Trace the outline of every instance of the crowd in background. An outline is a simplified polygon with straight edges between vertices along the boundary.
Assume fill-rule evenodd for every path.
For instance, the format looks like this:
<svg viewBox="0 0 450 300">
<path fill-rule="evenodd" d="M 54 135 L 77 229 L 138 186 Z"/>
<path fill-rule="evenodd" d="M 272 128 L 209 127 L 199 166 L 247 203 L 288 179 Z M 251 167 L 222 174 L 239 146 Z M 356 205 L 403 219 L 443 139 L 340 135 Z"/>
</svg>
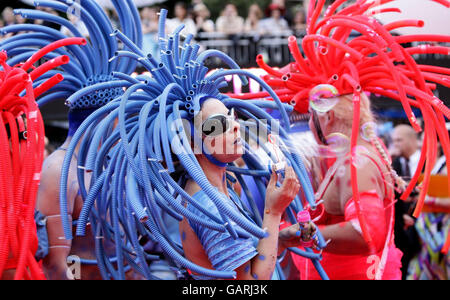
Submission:
<svg viewBox="0 0 450 300">
<path fill-rule="evenodd" d="M 200 0 L 193 0 L 190 6 L 180 1 L 174 5 L 173 18 L 168 19 L 166 29 L 168 33 L 173 32 L 180 24 L 184 24 L 185 28 L 182 33 L 183 35 L 191 34 L 199 41 L 210 38 L 222 38 L 234 40 L 241 37 L 252 37 L 254 41 L 262 36 L 291 35 L 289 34 L 304 35 L 306 32 L 306 14 L 304 8 L 300 7 L 296 9 L 294 15 L 292 15 L 293 11 L 285 9 L 285 1 L 280 1 L 274 0 L 271 4 L 264 8 L 255 2 L 249 7 L 247 16 L 242 16 L 235 5 L 231 3 L 226 3 L 219 17 L 215 20 L 211 19 L 210 9 Z M 142 9 L 141 14 L 141 18 L 143 23 L 145 44 L 144 49 L 151 53 L 157 54 L 157 40 L 156 36 L 158 19 L 158 14 L 159 8 L 155 7 L 147 7 Z"/>
<path fill-rule="evenodd" d="M 274 0 L 266 7 L 261 7 L 258 3 L 253 3 L 249 8 L 246 16 L 240 14 L 236 6 L 231 3 L 226 3 L 219 16 L 215 21 L 211 19 L 210 9 L 200 0 L 194 0 L 190 6 L 182 2 L 175 3 L 174 12 L 174 17 L 169 22 L 169 33 L 171 28 L 175 27 L 181 23 L 186 24 L 185 33 L 190 33 L 194 35 L 205 32 L 210 32 L 221 33 L 230 35 L 235 34 L 268 34 L 272 35 L 282 32 L 290 32 L 298 30 L 305 30 L 306 26 L 306 20 L 305 11 L 303 7 L 295 9 L 286 9 L 285 1 L 281 0 Z M 144 10 L 150 10 L 153 8 L 147 8 Z"/>
<path fill-rule="evenodd" d="M 180 24 L 184 24 L 185 28 L 182 33 L 184 35 L 191 34 L 199 40 L 214 36 L 214 37 L 233 38 L 237 36 L 254 36 L 258 37 L 266 35 L 292 34 L 303 35 L 306 31 L 306 16 L 305 9 L 301 6 L 294 9 L 286 9 L 285 0 L 274 0 L 265 8 L 254 2 L 249 8 L 246 16 L 240 14 L 236 6 L 231 3 L 225 3 L 220 15 L 213 21 L 209 8 L 200 0 L 193 0 L 189 6 L 183 2 L 176 3 L 173 9 L 169 9 L 169 16 L 166 27 L 168 33 L 176 29 Z M 157 55 L 157 45 L 158 13 L 161 7 L 153 6 L 140 8 L 141 18 L 144 36 L 144 51 Z M 25 20 L 19 15 L 15 15 L 11 7 L 6 7 L 1 14 L 0 27 L 16 24 L 29 23 L 34 20 Z M 74 15 L 69 14 L 68 17 L 82 35 L 88 36 L 88 31 L 82 22 Z M 47 25 L 67 33 L 68 29 L 49 22 Z M 107 11 L 113 23 L 118 21 L 113 12 Z M 53 9 L 43 8 L 38 8 L 48 13 L 57 14 Z M 39 19 L 34 23 L 43 23 Z"/>
<path fill-rule="evenodd" d="M 450 214 L 447 213 L 450 207 L 450 197 L 444 193 L 445 187 L 435 187 L 431 187 L 425 199 L 425 204 L 428 208 L 424 210 L 417 219 L 412 216 L 419 196 L 419 187 L 405 200 L 400 199 L 401 194 L 396 194 L 395 213 L 395 245 L 403 252 L 402 263 L 402 279 L 441 279 L 448 280 L 450 276 L 450 257 L 438 252 L 443 243 L 438 239 L 443 239 L 448 232 L 450 224 Z M 419 162 L 423 146 L 423 134 L 419 135 L 409 124 L 398 124 L 385 137 L 392 159 L 392 166 L 395 171 L 400 176 L 408 183 L 419 167 Z M 439 142 L 437 159 L 431 172 L 432 176 L 447 176 L 446 159 L 441 145 Z M 450 123 L 447 123 L 447 129 L 450 134 Z"/>
</svg>

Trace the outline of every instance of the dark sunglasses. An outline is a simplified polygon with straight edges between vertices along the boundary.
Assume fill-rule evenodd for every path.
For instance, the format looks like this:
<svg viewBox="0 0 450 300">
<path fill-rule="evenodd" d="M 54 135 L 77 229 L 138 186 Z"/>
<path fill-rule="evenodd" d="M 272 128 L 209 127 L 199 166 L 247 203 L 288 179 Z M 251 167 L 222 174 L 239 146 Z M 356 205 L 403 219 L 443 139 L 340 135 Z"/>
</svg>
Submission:
<svg viewBox="0 0 450 300">
<path fill-rule="evenodd" d="M 313 122 L 317 135 L 319 139 L 324 145 L 328 145 L 328 143 L 325 137 L 321 128 L 317 113 L 313 108 L 312 110 L 311 117 L 313 118 Z"/>
<path fill-rule="evenodd" d="M 215 114 L 207 118 L 202 124 L 202 134 L 205 136 L 218 136 L 227 132 L 232 128 L 232 122 L 237 120 L 237 116 L 235 112 L 234 108 L 232 108 L 227 115 L 223 114 Z"/>
</svg>

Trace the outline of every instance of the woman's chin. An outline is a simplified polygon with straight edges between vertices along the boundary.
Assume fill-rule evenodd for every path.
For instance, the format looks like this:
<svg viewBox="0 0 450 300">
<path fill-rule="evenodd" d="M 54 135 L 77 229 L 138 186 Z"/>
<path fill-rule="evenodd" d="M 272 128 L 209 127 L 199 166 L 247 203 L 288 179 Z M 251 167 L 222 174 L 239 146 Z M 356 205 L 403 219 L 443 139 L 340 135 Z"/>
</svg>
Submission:
<svg viewBox="0 0 450 300">
<path fill-rule="evenodd" d="M 243 147 L 236 149 L 231 153 L 221 156 L 218 157 L 219 161 L 221 161 L 225 163 L 231 163 L 237 160 L 243 156 Z"/>
</svg>

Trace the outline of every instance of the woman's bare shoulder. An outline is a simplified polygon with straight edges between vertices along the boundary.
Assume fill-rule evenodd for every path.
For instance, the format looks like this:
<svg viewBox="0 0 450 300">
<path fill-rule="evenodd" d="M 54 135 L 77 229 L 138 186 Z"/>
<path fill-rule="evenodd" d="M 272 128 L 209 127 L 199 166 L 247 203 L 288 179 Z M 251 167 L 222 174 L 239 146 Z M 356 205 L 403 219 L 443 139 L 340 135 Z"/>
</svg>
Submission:
<svg viewBox="0 0 450 300">
<path fill-rule="evenodd" d="M 57 150 L 52 153 L 45 159 L 43 163 L 42 174 L 48 176 L 54 175 L 56 174 L 60 174 L 64 160 L 66 152 L 61 150 Z"/>
<path fill-rule="evenodd" d="M 201 187 L 193 180 L 188 180 L 188 182 L 186 184 L 185 188 L 184 188 L 187 193 L 191 196 L 195 194 L 201 190 Z"/>
</svg>

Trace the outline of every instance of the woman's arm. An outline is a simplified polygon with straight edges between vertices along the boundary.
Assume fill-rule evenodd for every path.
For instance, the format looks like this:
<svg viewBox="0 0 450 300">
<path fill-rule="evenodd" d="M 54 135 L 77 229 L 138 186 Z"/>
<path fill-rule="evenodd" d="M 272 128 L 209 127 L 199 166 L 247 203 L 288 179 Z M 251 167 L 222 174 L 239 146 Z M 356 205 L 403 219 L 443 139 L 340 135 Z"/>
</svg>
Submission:
<svg viewBox="0 0 450 300">
<path fill-rule="evenodd" d="M 58 156 L 58 153 L 54 153 L 43 165 L 42 178 L 38 192 L 36 208 L 47 218 L 46 225 L 49 244 L 49 254 L 44 258 L 43 263 L 44 272 L 47 278 L 51 280 L 64 280 L 68 279 L 66 273 L 68 269 L 67 258 L 70 254 L 72 243 L 71 239 L 66 241 L 60 215 L 59 194 L 59 185 L 60 167 L 62 163 L 61 157 Z M 73 201 L 69 201 L 69 207 L 68 207 L 70 222 L 73 209 Z"/>
<path fill-rule="evenodd" d="M 360 233 L 354 228 L 350 222 L 344 222 L 326 226 L 319 226 L 319 230 L 326 241 L 330 241 L 326 248 L 326 251 L 335 254 L 344 254 L 349 255 L 360 254 L 369 252 L 369 248 L 367 244 Z M 279 243 L 278 256 L 287 248 L 301 246 L 301 234 L 298 223 L 293 225 L 282 230 L 279 235 Z"/>
<path fill-rule="evenodd" d="M 431 207 L 435 208 L 446 209 L 450 209 L 450 198 L 435 197 L 427 196 L 426 196 L 425 200 L 425 204 L 426 204 Z"/>
<path fill-rule="evenodd" d="M 285 173 L 285 178 L 280 188 L 276 187 L 278 177 L 277 173 L 273 173 L 267 188 L 265 210 L 262 227 L 269 233 L 267 237 L 259 241 L 257 248 L 258 255 L 237 269 L 237 279 L 242 280 L 248 280 L 255 279 L 270 280 L 274 271 L 278 252 L 279 230 L 279 226 L 281 221 L 281 217 L 286 208 L 292 201 L 298 193 L 300 186 L 296 175 L 294 171 L 291 167 L 287 167 Z"/>
</svg>

